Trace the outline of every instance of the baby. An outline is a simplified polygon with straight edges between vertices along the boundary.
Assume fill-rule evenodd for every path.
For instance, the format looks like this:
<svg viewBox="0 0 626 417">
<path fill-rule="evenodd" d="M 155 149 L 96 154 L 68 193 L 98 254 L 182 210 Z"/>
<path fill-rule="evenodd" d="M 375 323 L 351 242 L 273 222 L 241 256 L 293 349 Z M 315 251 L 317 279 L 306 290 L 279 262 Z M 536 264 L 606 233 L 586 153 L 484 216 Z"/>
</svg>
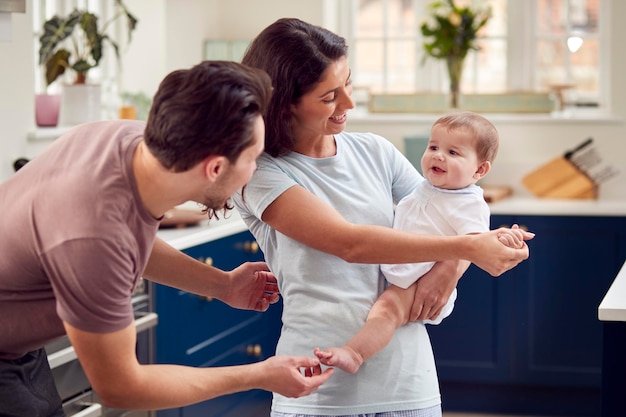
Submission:
<svg viewBox="0 0 626 417">
<path fill-rule="evenodd" d="M 485 232 L 489 230 L 489 208 L 484 199 L 482 189 L 475 183 L 489 172 L 498 149 L 499 135 L 492 123 L 476 113 L 464 112 L 442 116 L 432 125 L 430 140 L 421 160 L 421 166 L 425 179 L 419 183 L 414 191 L 399 202 L 395 212 L 393 228 L 422 234 L 455 235 Z M 381 270 L 390 285 L 371 308 L 364 327 L 344 347 L 333 347 L 322 350 L 317 348 L 313 351 L 323 364 L 337 367 L 349 373 L 356 373 L 363 362 L 382 350 L 390 341 L 395 330 L 408 322 L 410 310 L 414 300 L 416 281 L 431 269 L 435 262 L 409 264 L 381 265 Z M 452 312 L 456 298 L 456 288 L 438 316 L 433 320 L 425 320 L 424 323 L 438 324 Z M 513 231 L 500 237 L 501 243 L 513 247 L 523 247 L 523 240 Z M 461 261 L 462 273 L 470 266 L 469 262 Z"/>
</svg>

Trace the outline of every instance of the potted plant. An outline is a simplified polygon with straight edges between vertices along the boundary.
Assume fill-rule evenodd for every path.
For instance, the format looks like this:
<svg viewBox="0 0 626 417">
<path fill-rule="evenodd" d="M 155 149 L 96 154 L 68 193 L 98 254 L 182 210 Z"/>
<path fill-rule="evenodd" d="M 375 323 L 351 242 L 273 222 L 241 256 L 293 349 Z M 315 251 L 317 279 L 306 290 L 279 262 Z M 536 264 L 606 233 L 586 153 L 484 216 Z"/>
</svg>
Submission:
<svg viewBox="0 0 626 417">
<path fill-rule="evenodd" d="M 448 71 L 450 86 L 451 100 L 450 104 L 452 108 L 458 107 L 459 92 L 464 60 L 469 50 L 479 50 L 477 43 L 478 33 L 487 23 L 491 16 L 491 9 L 488 7 L 484 9 L 473 9 L 468 6 L 466 7 L 457 6 L 453 0 L 436 1 L 428 5 L 432 12 L 432 22 L 423 22 L 420 27 L 422 35 L 427 39 L 424 43 L 425 58 L 429 56 L 439 59 L 445 59 Z"/>
<path fill-rule="evenodd" d="M 132 33 L 135 29 L 138 21 L 129 11 L 121 0 L 115 0 L 118 10 L 114 15 L 100 26 L 98 16 L 86 10 L 75 9 L 66 17 L 55 15 L 44 23 L 43 32 L 40 37 L 39 62 L 45 69 L 46 86 L 50 85 L 67 72 L 74 72 L 73 81 L 63 88 L 62 113 L 71 117 L 64 124 L 77 124 L 99 117 L 99 86 L 91 86 L 91 88 L 65 88 L 73 85 L 88 86 L 87 79 L 89 70 L 96 67 L 100 64 L 106 44 L 111 45 L 117 58 L 120 58 L 118 44 L 105 33 L 109 26 L 118 19 L 125 18 L 127 24 L 128 42 L 130 42 Z M 77 105 L 75 112 L 67 110 L 63 107 Z M 89 102 L 97 107 L 97 111 L 89 110 Z M 78 91 L 70 93 L 69 90 Z M 69 97 L 70 94 L 77 97 Z"/>
</svg>

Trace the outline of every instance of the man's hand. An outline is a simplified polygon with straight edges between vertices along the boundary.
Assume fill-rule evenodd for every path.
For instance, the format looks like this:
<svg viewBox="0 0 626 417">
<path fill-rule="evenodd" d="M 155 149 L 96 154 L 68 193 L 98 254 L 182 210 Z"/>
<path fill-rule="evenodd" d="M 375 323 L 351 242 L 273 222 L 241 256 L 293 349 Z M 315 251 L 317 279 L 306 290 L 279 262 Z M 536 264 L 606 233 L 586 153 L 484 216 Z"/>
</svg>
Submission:
<svg viewBox="0 0 626 417">
<path fill-rule="evenodd" d="M 316 358 L 303 356 L 301 357 L 287 356 L 275 356 L 251 366 L 259 365 L 263 368 L 259 377 L 262 382 L 260 385 L 264 390 L 275 392 L 287 397 L 294 398 L 305 396 L 310 394 L 315 391 L 333 375 L 333 368 L 329 368 L 322 372 L 320 361 Z"/>
<path fill-rule="evenodd" d="M 225 295 L 221 300 L 235 308 L 259 311 L 266 311 L 270 304 L 276 303 L 279 299 L 279 291 L 276 278 L 269 270 L 266 262 L 249 262 L 243 264 L 232 271 L 228 272 L 228 288 Z"/>
</svg>

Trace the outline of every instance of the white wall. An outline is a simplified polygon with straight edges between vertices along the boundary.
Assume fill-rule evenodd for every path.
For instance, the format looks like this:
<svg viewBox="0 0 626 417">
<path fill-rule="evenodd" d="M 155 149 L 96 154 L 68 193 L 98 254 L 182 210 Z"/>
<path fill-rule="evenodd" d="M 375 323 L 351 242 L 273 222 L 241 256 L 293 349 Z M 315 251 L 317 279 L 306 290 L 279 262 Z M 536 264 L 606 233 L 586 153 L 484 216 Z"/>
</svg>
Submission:
<svg viewBox="0 0 626 417">
<path fill-rule="evenodd" d="M 121 91 L 140 92 L 151 95 L 155 92 L 161 79 L 172 70 L 190 67 L 202 59 L 203 40 L 212 37 L 231 39 L 250 39 L 267 25 L 281 17 L 299 17 L 315 24 L 324 24 L 323 5 L 330 0 L 313 0 L 305 2 L 286 0 L 126 0 L 128 6 L 138 17 L 139 25 L 132 42 L 124 53 L 123 76 L 121 82 Z M 502 137 L 501 148 L 493 170 L 483 183 L 506 183 L 514 186 L 519 193 L 525 193 L 519 181 L 524 174 L 590 136 L 594 137 L 599 151 L 606 161 L 621 168 L 621 176 L 603 185 L 600 192 L 603 198 L 626 198 L 626 124 L 626 79 L 622 76 L 626 71 L 626 60 L 620 40 L 626 36 L 626 2 L 619 0 L 609 0 L 611 9 L 611 39 L 612 103 L 617 119 L 606 121 L 547 120 L 517 121 L 494 115 L 493 119 Z M 12 14 L 12 41 L 0 43 L 0 54 L 3 58 L 0 73 L 0 182 L 13 174 L 12 163 L 19 156 L 33 157 L 42 146 L 28 142 L 25 137 L 34 126 L 33 95 L 33 44 L 30 13 L 32 0 L 27 1 L 27 14 Z M 403 150 L 403 136 L 427 132 L 435 117 L 421 117 L 383 122 L 375 118 L 359 119 L 356 115 L 347 122 L 350 130 L 371 131 L 382 134 Z"/>
<path fill-rule="evenodd" d="M 32 21 L 30 1 L 27 4 L 27 13 L 11 14 L 11 41 L 0 41 L 0 55 L 2 63 L 0 69 L 0 182 L 13 173 L 12 163 L 17 157 L 23 154 L 26 144 L 26 134 L 34 124 L 34 86 Z"/>
</svg>

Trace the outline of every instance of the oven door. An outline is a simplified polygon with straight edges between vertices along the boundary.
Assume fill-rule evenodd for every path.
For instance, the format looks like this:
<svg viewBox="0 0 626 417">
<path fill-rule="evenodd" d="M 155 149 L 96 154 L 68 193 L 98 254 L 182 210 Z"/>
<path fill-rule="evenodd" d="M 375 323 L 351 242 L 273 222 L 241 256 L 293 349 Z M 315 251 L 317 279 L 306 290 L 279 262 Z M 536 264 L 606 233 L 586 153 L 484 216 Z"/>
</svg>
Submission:
<svg viewBox="0 0 626 417">
<path fill-rule="evenodd" d="M 98 397 L 92 389 L 88 380 L 67 337 L 66 335 L 46 346 L 49 363 L 51 367 L 57 390 L 63 402 L 63 407 L 67 417 L 141 417 L 153 416 L 153 413 L 145 411 L 135 411 L 112 409 L 101 406 Z M 135 326 L 137 330 L 137 358 L 142 363 L 154 363 L 154 328 L 158 322 L 158 315 L 151 310 L 152 303 L 146 293 L 133 298 L 133 305 L 135 317 Z"/>
</svg>

